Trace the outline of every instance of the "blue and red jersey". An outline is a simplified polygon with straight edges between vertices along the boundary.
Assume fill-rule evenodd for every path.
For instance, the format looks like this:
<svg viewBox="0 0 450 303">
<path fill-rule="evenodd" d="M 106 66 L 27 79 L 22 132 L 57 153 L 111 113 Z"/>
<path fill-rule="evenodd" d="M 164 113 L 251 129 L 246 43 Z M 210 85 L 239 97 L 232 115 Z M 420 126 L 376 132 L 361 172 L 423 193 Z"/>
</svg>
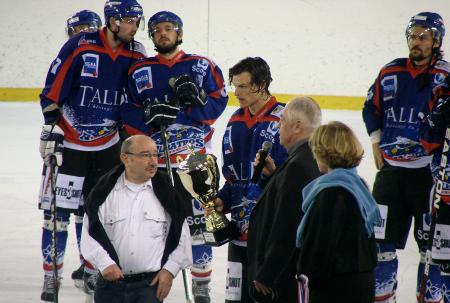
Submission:
<svg viewBox="0 0 450 303">
<path fill-rule="evenodd" d="M 118 141 L 117 131 L 120 120 L 120 104 L 128 102 L 125 90 L 128 70 L 132 64 L 140 58 L 145 57 L 145 50 L 142 44 L 136 42 L 120 45 L 116 50 L 112 50 L 107 41 L 105 28 L 104 27 L 101 31 L 93 33 L 85 33 L 75 36 L 66 42 L 60 51 L 57 57 L 52 63 L 47 76 L 45 87 L 40 95 L 40 100 L 46 125 L 57 122 L 64 132 L 65 145 L 79 150 L 99 150 L 111 145 L 111 141 Z"/>
<path fill-rule="evenodd" d="M 448 63 L 439 59 L 429 66 L 421 68 L 415 66 L 411 60 L 406 58 L 401 58 L 393 61 L 382 68 L 375 82 L 369 90 L 363 109 L 363 118 L 368 132 L 371 137 L 378 133 L 380 137 L 380 145 L 385 161 L 394 166 L 416 168 L 428 166 L 431 159 L 420 142 L 419 133 L 420 124 L 419 115 L 432 98 L 432 90 L 443 82 L 448 72 Z"/>
<path fill-rule="evenodd" d="M 175 98 L 173 89 L 169 84 L 169 79 L 186 74 L 207 94 L 207 100 L 205 106 L 184 106 L 180 99 L 180 109 L 173 124 L 167 127 L 168 145 L 172 166 L 176 167 L 180 161 L 184 160 L 190 152 L 190 146 L 195 152 L 206 153 L 214 130 L 211 126 L 225 109 L 228 99 L 221 70 L 214 62 L 205 57 L 185 53 L 181 50 L 176 56 L 169 60 L 160 55 L 142 60 L 131 67 L 128 74 L 128 91 L 131 102 L 121 104 L 121 111 L 125 130 L 130 134 L 142 133 L 150 135 L 156 142 L 160 156 L 158 161 L 163 167 L 165 160 L 160 130 L 156 128 L 151 128 L 144 122 L 144 111 L 146 107 L 159 103 L 167 103 Z"/>
<path fill-rule="evenodd" d="M 280 103 L 272 96 L 269 101 L 253 116 L 247 107 L 238 109 L 232 116 L 227 125 L 223 139 L 222 146 L 222 154 L 223 160 L 222 173 L 226 181 L 224 185 L 219 192 L 219 196 L 223 202 L 225 212 L 231 212 L 231 219 L 236 223 L 240 230 L 241 234 L 239 241 L 235 241 L 236 244 L 244 246 L 246 245 L 248 227 L 250 215 L 262 191 L 261 187 L 257 184 L 250 182 L 254 169 L 253 162 L 257 153 L 261 148 L 264 141 L 269 141 L 273 144 L 269 154 L 274 160 L 276 166 L 281 165 L 287 158 L 287 150 L 280 144 L 278 124 L 285 105 Z"/>
<path fill-rule="evenodd" d="M 424 110 L 424 120 L 421 124 L 421 142 L 427 152 L 433 156 L 431 164 L 431 169 L 433 177 L 436 181 L 442 177 L 439 174 L 442 156 L 444 139 L 445 138 L 446 128 L 438 129 L 432 129 L 425 119 L 436 107 L 443 99 L 440 98 L 450 98 L 450 89 L 447 84 L 444 84 L 435 88 L 433 97 Z M 450 179 L 448 175 L 450 171 L 450 163 L 448 160 L 445 168 L 446 176 L 445 180 L 442 184 L 441 196 L 443 201 L 446 203 L 450 203 Z"/>
</svg>

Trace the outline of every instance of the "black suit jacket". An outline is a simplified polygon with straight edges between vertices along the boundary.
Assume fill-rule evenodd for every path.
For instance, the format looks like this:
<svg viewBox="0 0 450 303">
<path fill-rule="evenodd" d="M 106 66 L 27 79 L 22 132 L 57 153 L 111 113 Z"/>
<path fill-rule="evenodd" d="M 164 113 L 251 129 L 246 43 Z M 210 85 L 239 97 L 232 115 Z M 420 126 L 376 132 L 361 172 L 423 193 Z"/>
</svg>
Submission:
<svg viewBox="0 0 450 303">
<path fill-rule="evenodd" d="M 86 200 L 84 208 L 89 220 L 89 228 L 88 226 L 89 235 L 99 243 L 103 247 L 118 266 L 120 267 L 118 255 L 108 237 L 98 217 L 98 209 L 105 201 L 107 197 L 114 187 L 118 179 L 124 171 L 124 166 L 121 164 L 112 169 L 106 174 L 100 178 Z M 169 256 L 175 249 L 178 245 L 180 240 L 183 222 L 185 218 L 184 205 L 176 190 L 172 186 L 167 174 L 158 170 L 158 171 L 152 179 L 152 183 L 155 194 L 165 210 L 168 212 L 171 218 L 171 222 L 161 263 L 161 268 L 165 263 Z"/>
<path fill-rule="evenodd" d="M 248 241 L 248 268 L 249 286 L 254 279 L 280 292 L 280 298 L 287 289 L 283 288 L 289 285 L 295 288 L 295 266 L 298 255 L 298 251 L 295 245 L 296 231 L 302 217 L 302 189 L 311 181 L 321 175 L 307 142 L 293 149 L 286 161 L 278 168 L 267 184 L 250 217 Z"/>
</svg>

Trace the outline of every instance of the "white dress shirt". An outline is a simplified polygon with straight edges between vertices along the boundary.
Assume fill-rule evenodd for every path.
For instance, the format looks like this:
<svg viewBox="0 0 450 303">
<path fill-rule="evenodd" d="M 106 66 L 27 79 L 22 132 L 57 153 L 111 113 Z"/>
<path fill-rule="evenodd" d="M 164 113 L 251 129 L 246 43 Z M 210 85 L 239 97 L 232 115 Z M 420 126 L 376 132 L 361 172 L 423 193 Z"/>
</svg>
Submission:
<svg viewBox="0 0 450 303">
<path fill-rule="evenodd" d="M 117 253 L 122 270 L 124 274 L 134 274 L 146 272 L 155 272 L 161 270 L 161 262 L 170 225 L 171 220 L 170 216 L 164 209 L 154 193 L 151 180 L 143 184 L 134 184 L 125 179 L 125 173 L 122 173 L 106 200 L 99 208 L 98 215 L 106 233 Z M 88 218 L 85 214 L 84 219 L 80 246 L 83 257 L 90 262 L 101 271 L 115 263 L 101 245 L 88 234 Z M 192 265 L 192 254 L 189 228 L 185 219 L 183 225 L 179 245 L 169 256 L 163 268 L 169 271 L 175 277 L 180 270 Z"/>
</svg>

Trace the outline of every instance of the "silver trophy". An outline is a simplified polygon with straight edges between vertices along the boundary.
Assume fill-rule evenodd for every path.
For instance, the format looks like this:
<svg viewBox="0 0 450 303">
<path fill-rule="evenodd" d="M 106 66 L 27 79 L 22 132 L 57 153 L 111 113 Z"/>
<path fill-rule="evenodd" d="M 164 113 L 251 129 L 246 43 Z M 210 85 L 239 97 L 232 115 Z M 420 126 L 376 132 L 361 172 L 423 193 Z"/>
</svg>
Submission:
<svg viewBox="0 0 450 303">
<path fill-rule="evenodd" d="M 215 156 L 210 154 L 191 153 L 184 161 L 180 163 L 177 172 L 185 189 L 206 208 L 214 208 L 214 201 L 217 197 L 220 177 Z M 212 246 L 220 246 L 230 241 L 232 238 L 231 226 L 229 221 L 224 215 L 213 210 L 206 220 L 206 228 L 203 232 L 205 243 Z"/>
</svg>

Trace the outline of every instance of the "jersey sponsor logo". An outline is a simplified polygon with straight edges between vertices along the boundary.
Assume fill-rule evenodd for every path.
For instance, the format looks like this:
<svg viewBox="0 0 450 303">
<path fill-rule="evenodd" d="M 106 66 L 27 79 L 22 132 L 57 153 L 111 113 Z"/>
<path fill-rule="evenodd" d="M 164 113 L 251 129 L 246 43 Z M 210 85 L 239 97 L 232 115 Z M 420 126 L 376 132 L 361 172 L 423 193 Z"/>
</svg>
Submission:
<svg viewBox="0 0 450 303">
<path fill-rule="evenodd" d="M 435 86 L 437 86 L 441 85 L 445 82 L 445 78 L 446 78 L 445 74 L 441 73 L 439 73 L 434 75 L 434 79 L 433 82 Z"/>
<path fill-rule="evenodd" d="M 380 211 L 381 219 L 378 223 L 375 224 L 374 228 L 375 238 L 378 239 L 385 239 L 386 224 L 388 212 L 388 206 L 378 204 L 378 207 Z"/>
<path fill-rule="evenodd" d="M 56 202 L 58 207 L 62 207 L 74 209 L 78 208 L 82 195 L 82 189 L 84 181 L 84 177 L 80 177 L 63 174 L 59 173 L 57 177 L 55 189 L 56 198 Z"/>
<path fill-rule="evenodd" d="M 261 136 L 265 136 L 263 137 L 267 139 L 273 140 L 273 138 L 278 132 L 278 121 L 273 121 L 269 123 L 266 130 L 262 130 L 261 132 Z M 269 138 L 268 136 L 269 134 Z"/>
<path fill-rule="evenodd" d="M 80 40 L 78 42 L 78 46 L 82 45 L 95 44 L 96 44 L 96 40 L 88 39 L 85 38 L 85 35 L 81 35 L 83 36 L 80 36 Z"/>
<path fill-rule="evenodd" d="M 80 87 L 82 90 L 81 100 L 79 106 L 83 107 L 87 106 L 92 108 L 107 111 L 111 111 L 111 105 L 116 107 L 123 103 L 127 103 L 127 98 L 124 89 L 122 93 L 118 91 L 100 90 L 96 87 L 88 86 L 81 85 Z"/>
<path fill-rule="evenodd" d="M 418 113 L 416 113 L 414 108 L 396 107 L 390 107 L 385 110 L 385 115 L 386 119 L 388 122 L 413 124 L 418 124 Z"/>
<path fill-rule="evenodd" d="M 434 236 L 433 241 L 432 258 L 442 260 L 450 260 L 450 226 L 442 224 L 436 224 Z"/>
<path fill-rule="evenodd" d="M 271 115 L 275 116 L 279 118 L 280 118 L 282 113 L 284 110 L 284 106 L 280 105 L 278 105 L 278 106 L 274 108 L 270 114 Z"/>
<path fill-rule="evenodd" d="M 430 226 L 430 217 L 429 213 L 427 213 L 422 215 L 422 226 L 418 228 L 417 233 L 417 238 L 420 240 L 428 240 L 429 236 Z"/>
<path fill-rule="evenodd" d="M 242 263 L 236 262 L 228 261 L 226 281 L 226 285 L 225 298 L 226 300 L 237 301 L 241 301 L 242 291 Z"/>
<path fill-rule="evenodd" d="M 201 129 L 194 127 L 188 127 L 184 126 L 180 128 L 180 124 L 174 124 L 169 128 L 167 129 L 168 143 L 168 147 L 170 155 L 181 154 L 190 151 L 192 147 L 195 152 L 201 150 L 205 148 L 204 135 L 203 131 Z M 152 138 L 156 141 L 157 146 L 159 155 L 164 158 L 164 151 L 160 132 L 153 134 Z"/>
<path fill-rule="evenodd" d="M 139 69 L 138 69 L 133 73 L 132 78 L 134 79 L 137 91 L 140 93 L 145 90 L 153 88 L 153 84 L 152 77 L 151 67 L 147 66 L 148 67 L 143 67 Z"/>
<path fill-rule="evenodd" d="M 99 54 L 91 54 L 87 53 L 87 54 L 82 55 L 82 57 L 84 61 L 84 65 L 81 72 L 81 76 L 88 77 L 98 78 Z"/>
<path fill-rule="evenodd" d="M 225 155 L 229 154 L 233 152 L 233 149 L 231 137 L 231 126 L 230 126 L 226 128 L 223 138 L 223 145 L 224 153 Z"/>
<path fill-rule="evenodd" d="M 203 58 L 199 60 L 198 59 L 197 66 L 198 67 L 204 70 L 208 70 L 207 69 L 209 66 L 209 61 Z"/>
<path fill-rule="evenodd" d="M 397 76 L 395 75 L 390 75 L 392 76 L 388 76 L 384 77 L 381 81 L 381 85 L 383 86 L 383 100 L 385 101 L 393 99 L 396 95 L 397 89 Z"/>
</svg>

